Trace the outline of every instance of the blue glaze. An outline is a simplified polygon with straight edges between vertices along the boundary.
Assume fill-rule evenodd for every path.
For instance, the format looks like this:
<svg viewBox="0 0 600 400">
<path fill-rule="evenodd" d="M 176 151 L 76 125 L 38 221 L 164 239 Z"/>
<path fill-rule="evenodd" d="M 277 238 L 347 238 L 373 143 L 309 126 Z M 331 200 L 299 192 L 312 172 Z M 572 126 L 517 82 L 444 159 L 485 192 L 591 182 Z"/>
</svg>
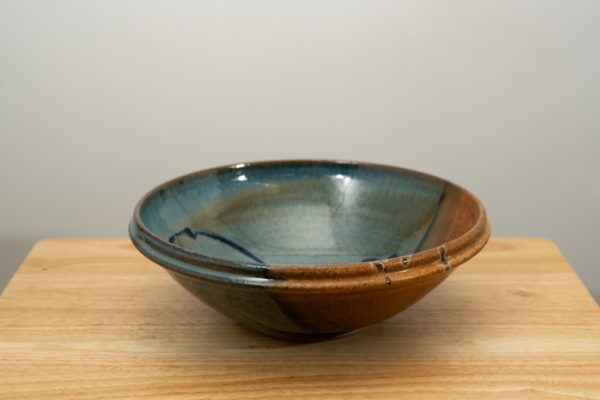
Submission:
<svg viewBox="0 0 600 400">
<path fill-rule="evenodd" d="M 193 239 L 195 239 L 199 236 L 203 236 L 209 238 L 217 240 L 229 246 L 247 256 L 253 260 L 259 263 L 264 263 L 262 260 L 253 254 L 243 246 L 219 234 L 212 232 L 193 230 L 187 227 L 169 237 L 169 242 L 174 244 L 176 238 L 183 235 Z"/>
<path fill-rule="evenodd" d="M 253 254 L 243 246 L 219 234 L 212 232 L 193 230 L 189 227 L 185 227 L 185 228 L 175 233 L 169 237 L 168 241 L 174 245 L 176 238 L 183 235 L 193 239 L 202 236 L 216 240 L 227 245 L 259 263 L 264 264 L 264 262 L 260 258 Z M 383 258 L 393 258 L 398 256 L 398 253 L 393 253 L 385 257 L 367 257 L 361 260 L 361 262 L 374 261 Z"/>
<path fill-rule="evenodd" d="M 322 264 L 367 261 L 411 253 L 420 250 L 433 223 L 445 190 L 445 182 L 424 175 L 367 165 L 323 162 L 285 163 L 245 165 L 189 176 L 167 184 L 144 200 L 140 213 L 141 220 L 152 233 L 162 239 L 193 252 L 233 261 L 273 264 Z"/>
</svg>

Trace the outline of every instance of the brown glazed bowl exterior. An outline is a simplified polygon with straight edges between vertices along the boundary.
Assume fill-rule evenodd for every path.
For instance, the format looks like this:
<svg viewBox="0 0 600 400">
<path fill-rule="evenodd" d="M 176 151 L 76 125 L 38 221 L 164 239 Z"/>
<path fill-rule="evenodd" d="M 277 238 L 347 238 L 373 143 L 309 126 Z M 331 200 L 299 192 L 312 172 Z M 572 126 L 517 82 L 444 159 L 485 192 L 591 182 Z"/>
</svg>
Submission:
<svg viewBox="0 0 600 400">
<path fill-rule="evenodd" d="M 483 205 L 474 195 L 461 187 L 439 178 L 402 168 L 366 163 L 311 160 L 293 160 L 239 164 L 210 169 L 181 177 L 159 186 L 143 197 L 136 207 L 129 231 L 131 239 L 141 253 L 166 269 L 176 281 L 205 303 L 236 320 L 268 335 L 295 340 L 318 340 L 345 334 L 392 317 L 416 302 L 442 282 L 459 266 L 477 254 L 485 245 L 491 233 Z M 440 194 L 428 226 L 414 252 L 395 254 L 389 257 L 332 263 L 284 263 L 250 260 L 242 254 L 225 258 L 182 243 L 173 233 L 189 222 L 208 221 L 216 215 L 220 218 L 233 206 L 221 207 L 226 201 L 245 210 L 260 203 L 261 190 L 276 188 L 289 188 L 280 182 L 298 179 L 304 190 L 297 193 L 309 192 L 313 186 L 305 180 L 318 178 L 318 185 L 329 181 L 320 175 L 346 178 L 362 190 L 356 193 L 376 194 L 375 199 L 390 196 L 389 209 L 394 210 L 396 198 L 415 198 L 410 193 L 422 182 L 439 186 Z M 392 188 L 395 176 L 410 180 L 408 191 Z M 240 180 L 245 184 L 254 180 L 256 185 L 246 186 L 254 195 L 236 195 Z M 338 192 L 319 189 L 320 193 L 307 195 L 306 199 L 318 199 Z M 198 193 L 211 193 L 212 204 L 218 204 L 218 209 L 198 198 Z M 348 209 L 347 219 L 364 211 Z M 213 193 L 235 193 L 227 199 Z M 195 214 L 205 209 L 202 219 Z M 377 184 L 379 175 L 387 177 Z M 241 219 L 239 223 L 244 227 L 247 220 Z M 180 214 L 181 204 L 187 205 Z M 370 204 L 365 200 L 356 204 Z"/>
</svg>

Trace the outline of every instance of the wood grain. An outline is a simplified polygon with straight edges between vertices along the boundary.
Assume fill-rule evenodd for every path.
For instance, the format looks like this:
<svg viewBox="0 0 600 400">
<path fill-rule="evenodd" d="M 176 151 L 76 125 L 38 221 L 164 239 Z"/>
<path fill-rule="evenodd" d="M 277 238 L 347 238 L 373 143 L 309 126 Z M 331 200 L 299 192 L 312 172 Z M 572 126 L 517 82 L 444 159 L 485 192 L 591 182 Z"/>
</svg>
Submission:
<svg viewBox="0 0 600 400">
<path fill-rule="evenodd" d="M 600 399 L 600 310 L 552 241 L 534 238 L 494 238 L 479 256 L 459 268 L 446 282 L 416 305 L 396 317 L 349 337 L 326 342 L 303 344 L 280 341 L 250 331 L 201 304 L 174 282 L 164 271 L 139 255 L 125 238 L 111 239 L 51 239 L 38 242 L 0 299 L 0 399 L 286 399 L 291 398 L 360 399 Z"/>
</svg>

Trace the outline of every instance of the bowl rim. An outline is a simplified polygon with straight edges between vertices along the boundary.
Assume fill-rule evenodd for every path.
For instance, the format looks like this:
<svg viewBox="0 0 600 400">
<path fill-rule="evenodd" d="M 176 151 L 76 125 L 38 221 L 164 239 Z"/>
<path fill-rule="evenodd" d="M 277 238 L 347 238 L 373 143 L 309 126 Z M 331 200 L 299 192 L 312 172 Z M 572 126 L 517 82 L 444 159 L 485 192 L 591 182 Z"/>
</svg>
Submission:
<svg viewBox="0 0 600 400">
<path fill-rule="evenodd" d="M 173 272 L 206 280 L 224 283 L 242 284 L 246 286 L 274 286 L 280 289 L 318 290 L 324 287 L 333 288 L 344 288 L 352 290 L 384 285 L 390 286 L 391 282 L 430 278 L 439 274 L 446 274 L 478 253 L 486 244 L 490 236 L 490 228 L 484 206 L 478 198 L 465 188 L 437 176 L 401 167 L 369 162 L 340 160 L 316 159 L 282 159 L 278 160 L 255 161 L 229 164 L 201 170 L 179 176 L 164 182 L 150 190 L 137 202 L 129 228 L 129 235 L 136 248 L 148 258 Z M 312 264 L 276 264 L 239 261 L 216 257 L 192 251 L 160 238 L 145 225 L 141 217 L 141 210 L 148 200 L 162 190 L 185 180 L 229 170 L 280 165 L 316 165 L 315 164 L 336 165 L 350 165 L 365 168 L 412 175 L 435 180 L 454 187 L 471 199 L 477 208 L 478 216 L 474 224 L 463 234 L 449 241 L 434 247 L 392 258 L 344 263 Z"/>
</svg>

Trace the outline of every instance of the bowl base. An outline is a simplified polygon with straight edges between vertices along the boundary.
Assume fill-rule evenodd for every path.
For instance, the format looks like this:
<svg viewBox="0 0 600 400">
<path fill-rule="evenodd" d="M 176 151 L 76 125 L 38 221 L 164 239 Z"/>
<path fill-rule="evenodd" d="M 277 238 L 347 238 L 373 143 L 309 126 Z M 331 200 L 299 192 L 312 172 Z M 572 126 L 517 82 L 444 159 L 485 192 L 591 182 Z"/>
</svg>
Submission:
<svg viewBox="0 0 600 400">
<path fill-rule="evenodd" d="M 330 340 L 345 337 L 360 332 L 363 328 L 347 331 L 328 333 L 310 333 L 288 332 L 273 330 L 268 328 L 252 326 L 252 329 L 261 333 L 275 338 L 280 339 L 298 342 L 313 342 Z"/>
</svg>

